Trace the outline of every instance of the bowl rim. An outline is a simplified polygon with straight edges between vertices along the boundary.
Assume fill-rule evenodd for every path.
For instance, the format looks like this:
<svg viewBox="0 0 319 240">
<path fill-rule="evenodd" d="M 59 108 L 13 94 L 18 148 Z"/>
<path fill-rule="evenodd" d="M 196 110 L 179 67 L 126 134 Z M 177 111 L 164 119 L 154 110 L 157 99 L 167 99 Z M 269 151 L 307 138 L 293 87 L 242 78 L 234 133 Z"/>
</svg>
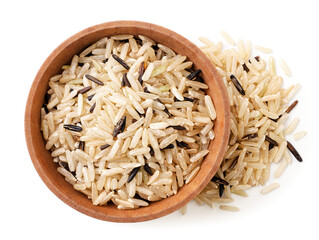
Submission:
<svg viewBox="0 0 319 240">
<path fill-rule="evenodd" d="M 173 31 L 161 26 L 152 23 L 137 21 L 125 20 L 123 21 L 115 21 L 103 23 L 89 27 L 73 35 L 64 41 L 55 49 L 50 54 L 41 66 L 37 73 L 30 89 L 26 105 L 24 122 L 26 142 L 30 157 L 35 168 L 41 179 L 56 196 L 65 203 L 78 211 L 92 217 L 102 220 L 114 222 L 137 222 L 150 220 L 164 216 L 171 213 L 180 208 L 193 199 L 206 186 L 217 170 L 221 163 L 225 153 L 230 133 L 230 113 L 228 95 L 224 84 L 212 62 L 207 57 L 196 45 L 184 37 Z M 86 207 L 67 196 L 57 187 L 55 186 L 54 181 L 47 176 L 41 164 L 40 158 L 35 148 L 36 143 L 32 132 L 36 123 L 32 122 L 33 120 L 32 104 L 37 93 L 36 90 L 42 80 L 44 73 L 51 62 L 69 46 L 87 35 L 97 31 L 101 31 L 106 28 L 123 27 L 129 28 L 133 26 L 143 28 L 163 34 L 174 38 L 181 42 L 194 52 L 211 70 L 219 89 L 224 112 L 223 133 L 221 138 L 215 163 L 213 167 L 209 171 L 205 179 L 197 185 L 195 189 L 191 192 L 186 193 L 187 197 L 163 209 L 158 209 L 157 211 L 149 213 L 147 211 L 139 210 L 136 215 L 127 216 L 123 213 L 135 210 L 121 210 L 117 215 L 110 215 L 102 213 L 98 210 Z M 92 204 L 92 206 L 99 208 Z M 149 207 L 143 207 L 144 209 Z"/>
</svg>

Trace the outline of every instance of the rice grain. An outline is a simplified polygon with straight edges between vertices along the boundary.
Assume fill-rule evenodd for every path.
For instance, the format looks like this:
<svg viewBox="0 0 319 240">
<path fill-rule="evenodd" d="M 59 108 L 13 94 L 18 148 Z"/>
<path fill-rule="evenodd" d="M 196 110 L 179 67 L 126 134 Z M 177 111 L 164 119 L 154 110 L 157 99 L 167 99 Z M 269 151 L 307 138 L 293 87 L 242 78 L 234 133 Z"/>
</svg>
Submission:
<svg viewBox="0 0 319 240">
<path fill-rule="evenodd" d="M 263 194 L 267 194 L 276 189 L 279 188 L 280 185 L 278 183 L 274 183 L 262 189 L 261 192 Z"/>
</svg>

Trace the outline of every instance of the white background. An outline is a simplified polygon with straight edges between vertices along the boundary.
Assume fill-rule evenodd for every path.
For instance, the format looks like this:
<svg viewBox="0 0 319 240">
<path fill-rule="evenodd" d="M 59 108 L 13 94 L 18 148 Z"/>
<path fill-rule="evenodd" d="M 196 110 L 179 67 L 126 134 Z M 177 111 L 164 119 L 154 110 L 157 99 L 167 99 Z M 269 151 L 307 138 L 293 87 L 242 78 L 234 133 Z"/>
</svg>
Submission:
<svg viewBox="0 0 319 240">
<path fill-rule="evenodd" d="M 1 190 L 0 207 L 0 239 L 166 239 L 200 239 L 199 235 L 208 239 L 280 239 L 318 239 L 318 171 L 319 167 L 318 150 L 318 68 L 318 25 L 319 21 L 317 1 L 200 1 L 165 1 L 122 0 L 104 1 L 68 1 L 2 1 L 0 18 L 1 34 L 0 40 L 1 82 L 0 104 L 1 108 L 0 141 L 1 154 L 0 165 Z M 62 41 L 81 30 L 93 25 L 114 20 L 140 20 L 158 24 L 176 31 L 199 45 L 198 36 L 205 36 L 215 41 L 221 40 L 220 30 L 225 30 L 236 39 L 250 40 L 254 43 L 272 48 L 276 59 L 284 58 L 290 67 L 293 74 L 292 78 L 285 78 L 285 87 L 298 82 L 303 86 L 297 97 L 300 102 L 289 118 L 300 116 L 301 120 L 297 130 L 307 129 L 308 133 L 307 137 L 294 144 L 304 158 L 304 162 L 300 163 L 294 160 L 279 180 L 281 187 L 267 196 L 261 196 L 259 187 L 248 192 L 250 198 L 236 198 L 234 205 L 240 207 L 241 212 L 232 213 L 190 203 L 186 215 L 182 216 L 179 212 L 149 222 L 129 224 L 111 223 L 94 219 L 78 212 L 60 201 L 45 185 L 36 173 L 27 151 L 24 135 L 24 110 L 29 89 L 38 70 L 45 59 Z"/>
</svg>

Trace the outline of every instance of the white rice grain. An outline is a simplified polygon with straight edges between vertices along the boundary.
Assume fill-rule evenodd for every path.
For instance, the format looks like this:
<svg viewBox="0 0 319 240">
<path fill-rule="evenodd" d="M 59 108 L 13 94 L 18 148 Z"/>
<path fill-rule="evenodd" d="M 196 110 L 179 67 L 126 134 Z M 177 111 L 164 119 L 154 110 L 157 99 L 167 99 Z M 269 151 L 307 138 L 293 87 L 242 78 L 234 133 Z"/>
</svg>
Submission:
<svg viewBox="0 0 319 240">
<path fill-rule="evenodd" d="M 279 165 L 276 170 L 274 176 L 275 178 L 279 178 L 282 174 L 286 168 L 288 164 L 286 161 L 281 161 L 279 164 Z"/>
<path fill-rule="evenodd" d="M 219 207 L 221 210 L 234 212 L 239 211 L 239 208 L 235 206 L 225 205 L 220 205 Z"/>
<path fill-rule="evenodd" d="M 255 45 L 254 48 L 255 49 L 264 53 L 269 54 L 273 52 L 272 49 L 257 45 Z"/>
<path fill-rule="evenodd" d="M 158 122 L 156 123 L 152 123 L 148 126 L 152 129 L 165 129 L 170 125 L 166 122 Z"/>
<path fill-rule="evenodd" d="M 274 190 L 278 188 L 279 188 L 280 185 L 278 183 L 274 183 L 262 189 L 261 192 L 262 194 L 266 194 L 269 193 Z"/>
<path fill-rule="evenodd" d="M 300 120 L 300 119 L 296 117 L 296 119 L 295 117 L 287 127 L 285 130 L 285 135 L 288 135 L 292 133 L 296 128 Z"/>
<path fill-rule="evenodd" d="M 279 64 L 281 68 L 286 75 L 286 76 L 290 77 L 291 76 L 291 72 L 288 66 L 284 60 L 282 59 L 280 59 L 279 62 Z"/>
<path fill-rule="evenodd" d="M 209 117 L 212 119 L 210 120 L 215 120 L 216 118 L 216 111 L 211 98 L 211 97 L 207 95 L 203 98 L 205 99 L 205 104 L 208 111 Z"/>
<path fill-rule="evenodd" d="M 137 148 L 128 152 L 129 155 L 133 155 L 133 156 L 145 154 L 149 152 L 150 150 L 150 148 L 148 147 L 144 148 Z"/>
<path fill-rule="evenodd" d="M 210 152 L 208 150 L 204 150 L 200 152 L 194 155 L 194 156 L 190 158 L 190 162 L 194 162 L 198 161 Z"/>
<path fill-rule="evenodd" d="M 220 33 L 225 40 L 231 45 L 235 45 L 235 41 L 233 39 L 228 33 L 224 31 L 220 31 Z M 210 41 L 208 42 L 206 39 L 205 43 L 207 43 L 207 41 L 210 45 L 211 44 Z M 202 39 L 203 41 L 203 38 Z"/>
<path fill-rule="evenodd" d="M 295 141 L 296 139 L 296 141 L 301 139 L 302 138 L 307 135 L 307 131 L 303 130 L 301 131 L 300 131 L 294 134 L 293 137 Z"/>
</svg>

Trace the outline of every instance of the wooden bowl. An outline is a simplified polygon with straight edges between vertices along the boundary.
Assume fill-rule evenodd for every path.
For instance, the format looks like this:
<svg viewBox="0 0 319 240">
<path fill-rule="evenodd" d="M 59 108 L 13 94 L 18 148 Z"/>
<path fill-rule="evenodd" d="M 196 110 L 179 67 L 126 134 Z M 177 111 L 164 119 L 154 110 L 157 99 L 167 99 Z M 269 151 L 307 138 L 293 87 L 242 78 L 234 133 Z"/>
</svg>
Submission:
<svg viewBox="0 0 319 240">
<path fill-rule="evenodd" d="M 115 222 L 136 222 L 149 220 L 161 217 L 177 210 L 195 197 L 208 183 L 216 172 L 222 161 L 227 145 L 229 137 L 229 129 L 230 115 L 228 97 L 223 83 L 215 67 L 200 49 L 191 42 L 180 35 L 172 31 L 160 26 L 144 22 L 130 21 L 116 21 L 105 23 L 90 27 L 74 35 L 65 41 L 54 50 L 42 65 L 35 78 L 30 90 L 26 106 L 25 117 L 25 133 L 28 150 L 34 165 L 38 173 L 44 182 L 53 193 L 64 202 L 73 208 L 85 214 L 98 219 Z M 151 38 L 158 43 L 164 44 L 169 47 L 177 53 L 187 56 L 194 64 L 195 69 L 201 69 L 206 83 L 209 87 L 207 93 L 212 97 L 216 110 L 217 118 L 214 124 L 215 138 L 211 143 L 209 147 L 210 151 L 203 162 L 200 170 L 194 179 L 188 184 L 182 187 L 177 194 L 157 202 L 152 202 L 149 206 L 131 210 L 119 210 L 112 204 L 105 206 L 94 206 L 91 201 L 83 194 L 75 190 L 56 170 L 57 166 L 53 161 L 49 151 L 45 149 L 45 143 L 40 130 L 40 110 L 43 104 L 45 94 L 48 88 L 48 82 L 50 77 L 59 73 L 63 65 L 70 63 L 73 55 L 78 54 L 88 46 L 93 43 L 106 36 L 118 35 L 116 34 L 131 34 L 136 36 L 140 34 Z"/>
</svg>

